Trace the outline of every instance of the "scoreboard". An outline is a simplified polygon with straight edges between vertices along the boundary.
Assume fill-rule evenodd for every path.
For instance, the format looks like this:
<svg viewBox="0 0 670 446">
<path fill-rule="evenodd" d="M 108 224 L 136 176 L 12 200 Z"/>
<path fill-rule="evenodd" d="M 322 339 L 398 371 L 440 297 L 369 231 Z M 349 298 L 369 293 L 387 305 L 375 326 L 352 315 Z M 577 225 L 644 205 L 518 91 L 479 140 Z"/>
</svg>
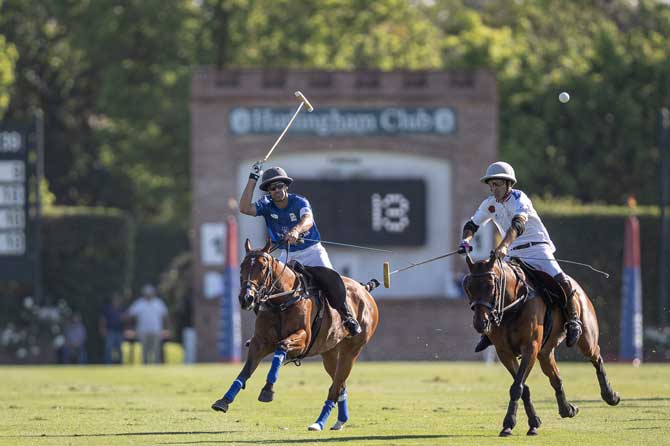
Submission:
<svg viewBox="0 0 670 446">
<path fill-rule="evenodd" d="M 29 148 L 28 137 L 32 134 L 27 126 L 16 126 L 0 124 L 0 278 L 7 279 L 25 279 L 30 276 L 32 269 L 32 258 L 29 251 L 30 226 L 28 216 L 28 188 L 30 175 L 29 166 Z"/>
<path fill-rule="evenodd" d="M 297 179 L 291 186 L 290 192 L 305 196 L 311 204 L 319 231 L 323 240 L 333 240 L 344 243 L 378 246 L 423 246 L 426 242 L 426 186 L 423 179 L 404 178 L 382 179 L 351 179 L 331 180 Z"/>
</svg>

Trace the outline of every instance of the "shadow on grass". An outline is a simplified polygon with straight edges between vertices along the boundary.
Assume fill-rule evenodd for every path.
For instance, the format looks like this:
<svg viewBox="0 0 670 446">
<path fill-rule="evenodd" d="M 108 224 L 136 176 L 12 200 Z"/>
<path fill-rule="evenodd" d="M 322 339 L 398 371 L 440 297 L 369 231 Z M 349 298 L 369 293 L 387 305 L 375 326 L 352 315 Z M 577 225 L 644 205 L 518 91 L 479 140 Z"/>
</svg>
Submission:
<svg viewBox="0 0 670 446">
<path fill-rule="evenodd" d="M 655 401 L 662 402 L 670 402 L 670 397 L 657 397 L 635 398 L 630 398 L 623 396 L 621 398 L 621 403 L 640 403 L 657 402 Z M 570 402 L 579 403 L 603 403 L 603 399 L 575 399 Z"/>
<path fill-rule="evenodd" d="M 485 435 L 389 435 L 365 436 L 359 436 L 320 438 L 280 439 L 263 440 L 259 439 L 251 440 L 237 440 L 203 441 L 198 441 L 171 443 L 167 442 L 161 444 L 197 444 L 201 443 L 238 444 L 294 444 L 307 443 L 348 442 L 373 441 L 379 441 L 384 442 L 400 440 L 424 440 L 454 438 L 488 437 Z"/>
<path fill-rule="evenodd" d="M 137 436 L 169 435 L 198 435 L 227 434 L 236 433 L 240 431 L 175 431 L 173 432 L 137 432 L 117 433 L 95 434 L 43 434 L 21 435 L 0 435 L 0 438 L 75 438 L 98 437 L 114 437 Z"/>
</svg>

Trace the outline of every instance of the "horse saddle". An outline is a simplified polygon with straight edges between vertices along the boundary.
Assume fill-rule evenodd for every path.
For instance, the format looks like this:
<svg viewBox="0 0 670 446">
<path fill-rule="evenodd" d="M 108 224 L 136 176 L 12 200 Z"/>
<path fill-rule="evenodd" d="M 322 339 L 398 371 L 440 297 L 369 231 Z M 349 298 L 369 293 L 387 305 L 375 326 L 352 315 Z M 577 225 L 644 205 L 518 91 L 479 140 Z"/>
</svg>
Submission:
<svg viewBox="0 0 670 446">
<path fill-rule="evenodd" d="M 513 257 L 509 262 L 511 265 L 520 267 L 526 276 L 528 282 L 543 298 L 548 305 L 556 304 L 561 305 L 566 300 L 564 291 L 560 286 L 555 279 L 545 272 L 537 269 L 517 258 Z"/>
<path fill-rule="evenodd" d="M 334 270 L 323 266 L 306 266 L 295 260 L 288 263 L 292 269 L 302 277 L 303 283 L 306 291 L 310 294 L 318 295 L 319 290 L 331 298 L 326 300 L 332 301 L 333 300 L 339 300 L 338 298 L 346 299 L 346 288 L 340 274 Z"/>
<path fill-rule="evenodd" d="M 534 268 L 530 265 L 517 258 L 513 257 L 509 262 L 513 268 L 520 268 L 526 276 L 527 281 L 530 287 L 534 289 L 533 291 L 529 290 L 529 293 L 535 292 L 541 296 L 546 305 L 546 309 L 544 318 L 545 328 L 542 343 L 542 348 L 548 342 L 553 327 L 552 308 L 555 303 L 560 305 L 564 295 L 563 290 L 553 277 L 543 271 Z"/>
</svg>

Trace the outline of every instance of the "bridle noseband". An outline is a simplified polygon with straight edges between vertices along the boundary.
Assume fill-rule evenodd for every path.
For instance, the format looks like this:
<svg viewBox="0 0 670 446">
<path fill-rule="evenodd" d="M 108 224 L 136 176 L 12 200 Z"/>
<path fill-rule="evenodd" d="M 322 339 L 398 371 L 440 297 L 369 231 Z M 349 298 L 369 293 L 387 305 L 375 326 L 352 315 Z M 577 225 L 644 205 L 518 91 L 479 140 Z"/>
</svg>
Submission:
<svg viewBox="0 0 670 446">
<path fill-rule="evenodd" d="M 502 321 L 504 310 L 504 300 L 506 285 L 506 275 L 503 267 L 503 263 L 501 259 L 496 259 L 496 263 L 498 263 L 501 273 L 499 277 L 495 272 L 494 269 L 479 273 L 470 273 L 468 277 L 484 277 L 493 276 L 494 288 L 492 302 L 489 295 L 487 300 L 480 298 L 470 303 L 471 310 L 475 311 L 476 307 L 481 306 L 490 311 L 493 321 L 497 327 Z M 470 293 L 467 289 L 466 292 Z"/>
</svg>

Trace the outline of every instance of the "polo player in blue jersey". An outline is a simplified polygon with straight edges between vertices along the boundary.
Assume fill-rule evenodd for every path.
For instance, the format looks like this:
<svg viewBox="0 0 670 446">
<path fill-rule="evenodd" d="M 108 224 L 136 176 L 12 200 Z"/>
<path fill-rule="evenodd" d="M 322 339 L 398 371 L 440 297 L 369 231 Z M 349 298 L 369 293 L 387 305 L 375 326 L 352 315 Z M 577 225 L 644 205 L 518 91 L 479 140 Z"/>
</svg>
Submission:
<svg viewBox="0 0 670 446">
<path fill-rule="evenodd" d="M 332 269 L 332 265 L 325 249 L 320 242 L 321 238 L 315 221 L 310 203 L 305 197 L 288 192 L 288 188 L 293 181 L 281 167 L 273 167 L 262 171 L 262 162 L 257 162 L 252 167 L 249 179 L 240 199 L 240 213 L 251 216 L 262 216 L 265 221 L 268 233 L 273 243 L 284 243 L 279 256 L 287 262 L 296 261 L 305 266 L 312 267 L 324 267 Z M 337 287 L 340 292 L 326 292 L 329 304 L 340 314 L 344 326 L 352 337 L 360 334 L 362 330 L 346 302 L 346 288 Z M 262 172 L 262 176 L 260 189 L 268 194 L 252 204 L 253 191 Z"/>
</svg>

